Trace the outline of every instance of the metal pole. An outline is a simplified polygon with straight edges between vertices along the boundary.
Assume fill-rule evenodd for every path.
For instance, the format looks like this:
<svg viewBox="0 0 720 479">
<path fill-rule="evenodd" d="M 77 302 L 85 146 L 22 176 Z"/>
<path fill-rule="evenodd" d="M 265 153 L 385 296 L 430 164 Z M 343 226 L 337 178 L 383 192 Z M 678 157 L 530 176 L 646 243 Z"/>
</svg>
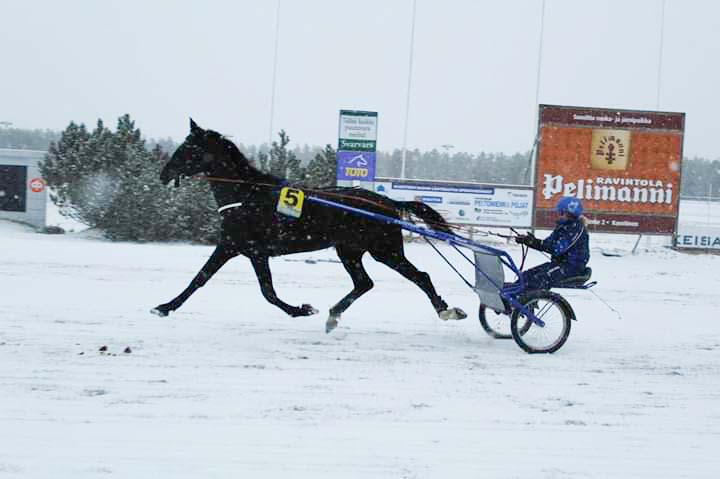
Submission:
<svg viewBox="0 0 720 479">
<path fill-rule="evenodd" d="M 659 37 L 658 64 L 656 86 L 657 84 L 655 109 L 660 111 L 661 78 L 662 74 L 662 65 L 664 45 L 664 24 L 665 14 L 666 0 L 661 0 L 661 7 L 660 26 Z M 650 236 L 648 236 L 648 249 L 650 249 Z M 678 219 L 676 218 L 675 232 L 677 232 L 677 223 Z M 678 209 L 679 207 L 679 199 L 678 201 Z"/>
<path fill-rule="evenodd" d="M 639 234 L 631 253 L 632 254 L 634 255 L 637 254 L 637 248 L 641 240 L 643 235 L 641 234 Z M 651 236 L 646 237 L 649 239 L 650 237 Z"/>
<path fill-rule="evenodd" d="M 664 24 L 665 12 L 666 0 L 662 0 L 660 26 L 659 54 L 658 59 L 657 81 L 656 102 L 656 110 L 659 110 L 660 106 L 661 78 L 662 68 L 663 51 L 664 43 Z"/>
<path fill-rule="evenodd" d="M 404 129 L 401 168 L 401 172 L 400 177 L 405 179 L 406 169 L 407 145 L 407 140 L 409 117 L 411 90 L 411 85 L 413 65 L 414 47 L 415 20 L 416 16 L 416 0 L 412 0 L 411 28 L 410 44 L 409 57 L 408 80 L 407 86 L 406 101 L 405 122 Z"/>
<path fill-rule="evenodd" d="M 278 50 L 279 38 L 280 16 L 280 6 L 281 0 L 277 0 L 276 11 L 276 19 L 274 44 L 273 66 L 270 109 L 269 132 L 268 148 L 271 149 L 274 125 L 274 113 L 275 97 L 277 73 L 277 66 Z"/>
<path fill-rule="evenodd" d="M 528 170 L 529 174 L 529 183 L 534 182 L 535 174 L 535 166 L 536 162 L 534 161 L 537 151 L 537 144 L 539 140 L 537 128 L 539 119 L 538 117 L 539 111 L 539 97 L 541 73 L 542 57 L 544 34 L 544 27 L 545 9 L 546 1 L 542 0 L 541 5 L 540 31 L 539 38 L 538 54 L 536 80 L 536 88 L 535 101 L 533 107 L 533 116 L 534 120 L 532 125 L 533 131 L 532 137 L 534 138 L 529 160 L 529 166 Z"/>
<path fill-rule="evenodd" d="M 544 35 L 544 27 L 545 7 L 546 1 L 542 0 L 541 8 L 540 31 L 539 37 L 538 56 L 536 79 L 536 88 L 535 103 L 534 108 L 536 117 L 538 112 L 537 108 L 539 101 L 540 82 L 541 74 L 542 55 Z M 537 123 L 537 118 L 532 127 L 535 128 L 535 124 Z"/>
</svg>

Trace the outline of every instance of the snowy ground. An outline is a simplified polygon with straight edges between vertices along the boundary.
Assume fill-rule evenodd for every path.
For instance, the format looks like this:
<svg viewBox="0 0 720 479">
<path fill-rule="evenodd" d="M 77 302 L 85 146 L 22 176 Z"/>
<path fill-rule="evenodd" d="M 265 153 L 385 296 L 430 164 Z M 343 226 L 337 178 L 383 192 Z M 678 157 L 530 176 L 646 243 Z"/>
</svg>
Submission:
<svg viewBox="0 0 720 479">
<path fill-rule="evenodd" d="M 599 254 L 599 248 L 632 248 L 633 237 L 595 235 L 591 263 L 599 284 L 595 291 L 620 312 L 622 319 L 588 292 L 565 292 L 579 317 L 565 346 L 554 355 L 528 356 L 511 341 L 496 341 L 485 335 L 477 321 L 477 299 L 426 245 L 409 244 L 408 256 L 430 275 L 446 301 L 474 313 L 465 322 L 441 323 L 418 288 L 368 257 L 364 262 L 377 287 L 350 307 L 336 333 L 323 333 L 328 308 L 350 289 L 350 281 L 339 263 L 308 264 L 277 259 L 271 263 L 278 295 L 294 304 L 309 302 L 323 311 L 318 317 L 291 319 L 263 300 L 247 259 L 236 258 L 177 312 L 164 320 L 148 314 L 150 308 L 177 295 L 201 266 L 212 248 L 177 244 L 124 244 L 92 239 L 89 234 L 43 235 L 7 222 L 0 224 L 0 477 L 347 478 L 561 478 L 660 477 L 717 478 L 720 471 L 720 324 L 715 317 L 720 308 L 719 256 L 687 255 L 666 249 L 658 237 L 638 254 L 612 259 Z M 329 250 L 287 259 L 334 259 Z"/>
</svg>

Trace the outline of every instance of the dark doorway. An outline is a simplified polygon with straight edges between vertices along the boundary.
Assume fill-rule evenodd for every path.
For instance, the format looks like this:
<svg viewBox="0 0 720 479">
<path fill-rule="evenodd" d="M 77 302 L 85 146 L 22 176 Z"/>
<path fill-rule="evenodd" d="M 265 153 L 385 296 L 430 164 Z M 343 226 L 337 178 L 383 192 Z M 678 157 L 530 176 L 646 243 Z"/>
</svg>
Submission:
<svg viewBox="0 0 720 479">
<path fill-rule="evenodd" d="M 26 196 L 27 166 L 7 165 L 0 165 L 0 210 L 5 211 L 22 212 L 26 212 Z"/>
</svg>

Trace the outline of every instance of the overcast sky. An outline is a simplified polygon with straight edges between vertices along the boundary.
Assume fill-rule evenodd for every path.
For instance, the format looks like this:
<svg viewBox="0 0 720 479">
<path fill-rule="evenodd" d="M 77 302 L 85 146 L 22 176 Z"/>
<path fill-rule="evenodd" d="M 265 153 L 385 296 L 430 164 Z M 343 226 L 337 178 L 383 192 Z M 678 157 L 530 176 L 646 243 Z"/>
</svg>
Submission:
<svg viewBox="0 0 720 479">
<path fill-rule="evenodd" d="M 16 127 L 62 129 L 72 120 L 92 126 L 101 117 L 113 128 L 118 116 L 129 112 L 146 136 L 182 139 L 188 132 L 188 116 L 245 144 L 266 142 L 269 135 L 277 0 L 194 1 L 156 0 L 86 1 L 64 0 L 0 0 L 0 121 L 11 121 Z M 536 83 L 542 0 L 417 0 L 408 146 L 429 149 L 450 143 L 456 151 L 526 151 L 531 147 L 536 128 Z M 378 149 L 402 148 L 408 78 L 412 0 L 280 0 L 277 82 L 275 92 L 274 131 L 284 128 L 296 143 L 337 144 L 338 109 L 365 109 L 379 112 Z M 662 0 L 546 0 L 539 97 L 540 103 L 656 110 Z M 666 0 L 664 39 L 659 110 L 686 112 L 685 155 L 720 158 L 718 110 L 720 106 L 720 2 L 709 0 Z"/>
</svg>

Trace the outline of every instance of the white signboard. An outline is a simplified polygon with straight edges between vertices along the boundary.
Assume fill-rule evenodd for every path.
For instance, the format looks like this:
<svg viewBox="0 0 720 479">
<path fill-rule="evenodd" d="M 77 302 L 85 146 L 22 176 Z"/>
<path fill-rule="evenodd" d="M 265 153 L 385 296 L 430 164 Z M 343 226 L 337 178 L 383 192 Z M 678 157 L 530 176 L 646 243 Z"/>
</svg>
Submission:
<svg viewBox="0 0 720 479">
<path fill-rule="evenodd" d="M 679 248 L 706 249 L 720 250 L 720 228 L 716 227 L 690 226 L 686 226 L 680 225 L 676 238 L 676 246 Z"/>
<path fill-rule="evenodd" d="M 469 225 L 530 228 L 532 219 L 533 203 L 533 192 L 531 188 L 506 187 L 494 185 L 476 185 L 451 183 L 398 180 L 375 180 L 374 191 L 399 201 L 422 201 L 438 211 L 449 223 Z"/>
<path fill-rule="evenodd" d="M 371 141 L 374 142 L 377 140 L 377 125 L 378 119 L 377 112 L 370 112 L 346 110 L 341 110 L 340 114 L 339 133 L 339 138 L 349 140 Z"/>
</svg>

